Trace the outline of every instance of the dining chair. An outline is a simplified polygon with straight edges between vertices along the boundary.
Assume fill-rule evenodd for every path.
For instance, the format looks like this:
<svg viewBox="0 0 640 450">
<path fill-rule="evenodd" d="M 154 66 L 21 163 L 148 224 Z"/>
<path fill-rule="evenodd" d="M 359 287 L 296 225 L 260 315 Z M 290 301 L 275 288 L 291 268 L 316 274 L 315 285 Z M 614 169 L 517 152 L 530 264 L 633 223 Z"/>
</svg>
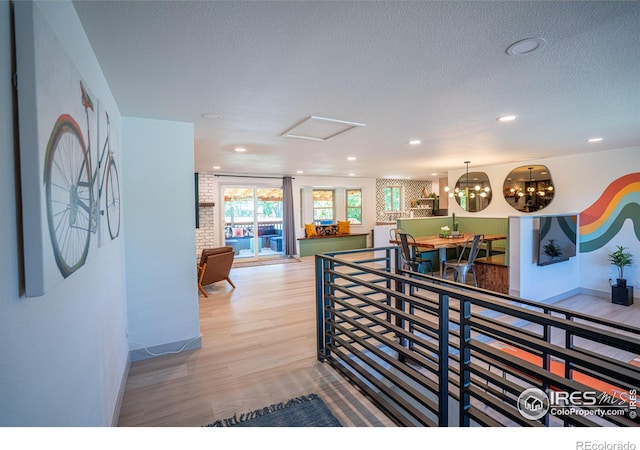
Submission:
<svg viewBox="0 0 640 450">
<path fill-rule="evenodd" d="M 433 275 L 433 265 L 431 260 L 427 258 L 422 258 L 417 255 L 416 248 L 416 240 L 412 235 L 405 232 L 399 232 L 397 235 L 400 241 L 403 266 L 406 270 L 410 270 L 412 271 L 426 274 L 427 270 Z"/>
<path fill-rule="evenodd" d="M 392 228 L 389 230 L 390 236 L 390 241 L 394 241 L 398 242 L 400 241 L 399 234 L 402 233 L 407 233 L 404 229 L 400 228 Z"/>
<path fill-rule="evenodd" d="M 475 270 L 475 260 L 480 250 L 480 246 L 484 240 L 484 234 L 476 234 L 468 237 L 457 259 L 455 260 L 445 262 L 442 271 L 442 276 L 445 280 L 449 269 L 453 270 L 453 281 L 457 282 L 459 275 L 461 284 L 466 284 L 467 273 L 473 273 L 475 286 L 478 287 L 476 271 Z"/>
</svg>

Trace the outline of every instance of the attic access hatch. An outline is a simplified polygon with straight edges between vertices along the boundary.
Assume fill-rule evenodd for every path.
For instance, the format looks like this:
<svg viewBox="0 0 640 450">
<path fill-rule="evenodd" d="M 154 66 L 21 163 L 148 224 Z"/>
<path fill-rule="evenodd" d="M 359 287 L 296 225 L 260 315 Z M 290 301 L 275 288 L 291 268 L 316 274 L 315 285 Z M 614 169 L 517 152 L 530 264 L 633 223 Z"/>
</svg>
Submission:
<svg viewBox="0 0 640 450">
<path fill-rule="evenodd" d="M 315 116 L 309 116 L 289 129 L 280 136 L 285 137 L 321 141 L 326 141 L 338 135 L 357 127 L 362 127 L 366 126 L 365 124 L 334 119 Z"/>
</svg>

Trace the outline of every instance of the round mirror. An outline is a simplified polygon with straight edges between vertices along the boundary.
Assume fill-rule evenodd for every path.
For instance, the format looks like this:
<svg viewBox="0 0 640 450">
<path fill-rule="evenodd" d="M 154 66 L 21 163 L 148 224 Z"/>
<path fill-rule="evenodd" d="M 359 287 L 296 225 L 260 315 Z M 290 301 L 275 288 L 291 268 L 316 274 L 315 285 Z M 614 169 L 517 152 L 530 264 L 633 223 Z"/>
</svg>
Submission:
<svg viewBox="0 0 640 450">
<path fill-rule="evenodd" d="M 552 201 L 555 193 L 554 187 L 550 173 L 547 167 L 543 165 L 533 165 L 529 166 L 521 166 L 516 168 L 511 171 L 505 180 L 503 189 L 505 200 L 516 210 L 528 213 L 542 210 Z"/>
<path fill-rule="evenodd" d="M 453 191 L 449 193 L 449 197 L 454 197 L 459 206 L 466 211 L 471 212 L 476 212 L 484 210 L 490 203 L 492 196 L 492 191 L 488 176 L 485 172 L 467 172 L 460 177 L 457 182 Z"/>
</svg>

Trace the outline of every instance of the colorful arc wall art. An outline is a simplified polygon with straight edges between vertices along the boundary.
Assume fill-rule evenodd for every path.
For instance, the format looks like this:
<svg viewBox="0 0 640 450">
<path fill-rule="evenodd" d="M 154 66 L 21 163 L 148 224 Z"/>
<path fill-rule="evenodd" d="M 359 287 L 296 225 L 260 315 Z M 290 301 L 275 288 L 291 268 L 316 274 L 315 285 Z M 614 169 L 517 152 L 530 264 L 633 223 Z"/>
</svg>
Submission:
<svg viewBox="0 0 640 450">
<path fill-rule="evenodd" d="M 605 190 L 598 200 L 580 213 L 580 252 L 584 253 L 593 251 L 603 247 L 619 232 L 626 219 L 631 219 L 636 237 L 640 242 L 640 172 L 626 175 L 613 181 Z"/>
</svg>

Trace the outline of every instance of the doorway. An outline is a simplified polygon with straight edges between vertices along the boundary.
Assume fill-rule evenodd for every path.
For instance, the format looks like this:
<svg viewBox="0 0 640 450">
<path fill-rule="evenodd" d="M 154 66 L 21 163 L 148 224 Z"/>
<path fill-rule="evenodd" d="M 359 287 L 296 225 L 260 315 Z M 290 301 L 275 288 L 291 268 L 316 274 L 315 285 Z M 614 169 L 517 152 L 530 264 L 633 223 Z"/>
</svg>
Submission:
<svg viewBox="0 0 640 450">
<path fill-rule="evenodd" d="M 234 248 L 236 259 L 254 259 L 271 256 L 282 256 L 283 252 L 283 202 L 282 187 L 236 186 L 228 186 L 223 189 L 224 200 L 223 204 L 224 218 L 223 226 L 225 239 L 225 245 Z"/>
</svg>

